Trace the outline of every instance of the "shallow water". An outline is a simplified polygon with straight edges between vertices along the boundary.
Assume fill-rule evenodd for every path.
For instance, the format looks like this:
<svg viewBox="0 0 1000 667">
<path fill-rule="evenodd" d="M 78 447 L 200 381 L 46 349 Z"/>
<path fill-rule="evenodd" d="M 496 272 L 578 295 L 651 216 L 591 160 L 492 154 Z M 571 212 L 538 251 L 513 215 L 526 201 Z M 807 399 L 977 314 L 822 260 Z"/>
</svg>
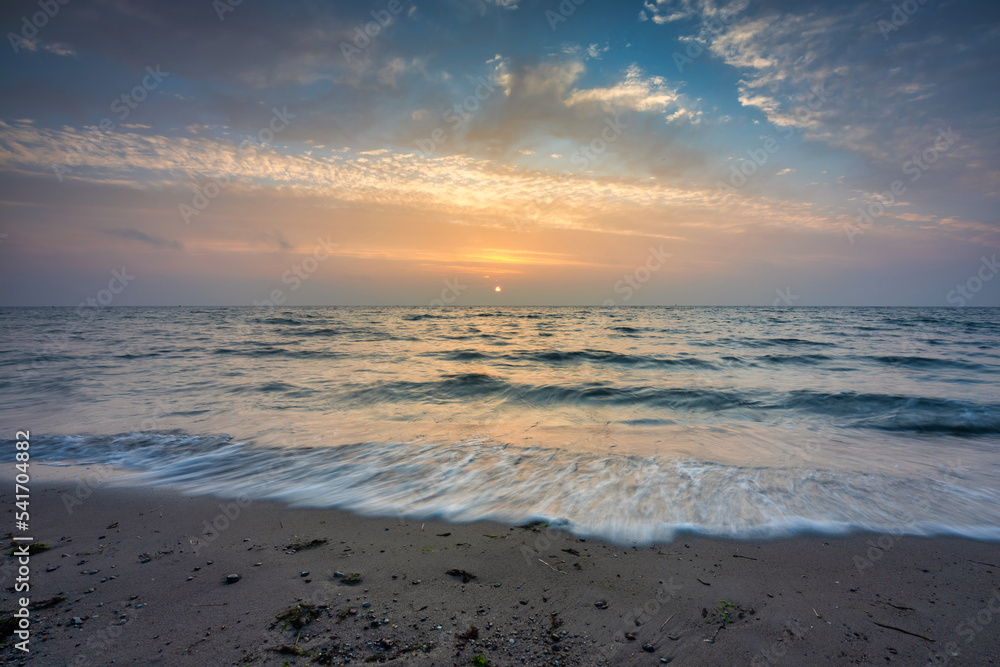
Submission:
<svg viewBox="0 0 1000 667">
<path fill-rule="evenodd" d="M 110 462 L 144 471 L 149 482 L 170 482 L 196 491 L 269 497 L 301 505 L 342 507 L 366 513 L 512 521 L 547 519 L 579 533 L 628 542 L 667 539 L 678 529 L 732 536 L 868 529 L 919 534 L 950 533 L 1000 539 L 1000 310 L 915 308 L 246 308 L 0 309 L 0 425 L 6 433 L 31 428 L 34 460 Z"/>
</svg>

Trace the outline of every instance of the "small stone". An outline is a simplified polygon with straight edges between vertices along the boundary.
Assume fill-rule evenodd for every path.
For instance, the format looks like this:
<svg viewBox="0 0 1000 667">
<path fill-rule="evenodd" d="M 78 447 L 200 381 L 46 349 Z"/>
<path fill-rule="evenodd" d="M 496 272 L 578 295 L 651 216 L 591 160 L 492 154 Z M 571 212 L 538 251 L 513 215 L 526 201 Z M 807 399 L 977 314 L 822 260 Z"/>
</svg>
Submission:
<svg viewBox="0 0 1000 667">
<path fill-rule="evenodd" d="M 58 569 L 60 567 L 58 566 L 49 566 L 46 568 L 46 572 L 52 572 Z"/>
<path fill-rule="evenodd" d="M 304 572 L 300 572 L 300 577 L 307 577 L 309 574 L 309 572 L 303 571 Z"/>
<path fill-rule="evenodd" d="M 501 587 L 501 583 L 499 582 L 497 582 L 493 584 L 493 586 L 498 588 Z"/>
<path fill-rule="evenodd" d="M 608 609 L 608 603 L 604 600 L 599 600 L 594 603 L 596 608 L 604 610 L 603 609 Z"/>
<path fill-rule="evenodd" d="M 192 576 L 188 576 L 186 580 L 186 581 L 190 581 L 194 579 L 194 577 Z"/>
<path fill-rule="evenodd" d="M 642 648 L 644 651 L 652 653 L 656 650 L 654 646 L 650 644 L 644 644 Z"/>
<path fill-rule="evenodd" d="M 363 606 L 361 607 L 368 608 L 372 605 L 369 604 L 371 603 L 365 602 L 361 605 Z"/>
<path fill-rule="evenodd" d="M 625 633 L 625 638 L 630 641 L 632 641 L 636 640 L 636 636 L 632 633 L 629 632 Z"/>
<path fill-rule="evenodd" d="M 344 578 L 345 574 L 341 572 L 337 571 L 335 571 L 333 575 L 334 578 Z"/>
<path fill-rule="evenodd" d="M 226 578 L 226 584 L 234 584 L 241 580 L 241 576 L 238 574 L 229 574 Z"/>
<path fill-rule="evenodd" d="M 71 621 L 72 625 L 82 625 L 83 623 L 83 619 L 79 617 L 73 617 Z"/>
</svg>

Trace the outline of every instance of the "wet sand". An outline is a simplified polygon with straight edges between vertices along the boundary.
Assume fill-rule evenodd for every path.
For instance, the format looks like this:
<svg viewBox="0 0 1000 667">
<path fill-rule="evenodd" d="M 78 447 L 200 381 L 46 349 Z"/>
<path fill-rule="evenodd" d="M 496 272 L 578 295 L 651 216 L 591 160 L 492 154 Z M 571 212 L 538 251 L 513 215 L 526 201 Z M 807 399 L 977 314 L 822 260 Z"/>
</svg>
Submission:
<svg viewBox="0 0 1000 667">
<path fill-rule="evenodd" d="M 997 544 L 957 538 L 921 538 L 886 535 L 812 536 L 770 541 L 739 541 L 683 535 L 666 545 L 631 547 L 578 538 L 543 525 L 516 527 L 485 522 L 457 525 L 444 522 L 361 517 L 334 510 L 291 509 L 275 503 L 193 496 L 168 489 L 128 486 L 129 476 L 94 467 L 57 468 L 32 464 L 30 535 L 50 548 L 31 557 L 30 654 L 15 649 L 16 637 L 7 637 L 0 654 L 7 664 L 68 665 L 332 665 L 390 661 L 402 665 L 683 665 L 1000 664 L 1000 551 Z M 13 591 L 17 562 L 9 556 L 3 558 L 4 588 L 0 603 L 6 620 L 22 595 Z M 13 468 L 0 474 L 0 497 L 11 528 L 14 522 Z"/>
</svg>

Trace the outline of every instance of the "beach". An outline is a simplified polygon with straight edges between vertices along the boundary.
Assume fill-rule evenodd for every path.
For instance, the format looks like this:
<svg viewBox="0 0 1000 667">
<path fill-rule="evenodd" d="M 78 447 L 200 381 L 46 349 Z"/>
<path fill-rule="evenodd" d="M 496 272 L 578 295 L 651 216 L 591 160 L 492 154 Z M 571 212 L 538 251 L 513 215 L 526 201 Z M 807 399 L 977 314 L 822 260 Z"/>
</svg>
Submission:
<svg viewBox="0 0 1000 667">
<path fill-rule="evenodd" d="M 997 122 L 1000 2 L 713 0 L 574 1 L 212 0 L 89 2 L 13 0 L 0 6 L 10 48 L 0 54 L 0 493 L 0 667 L 398 665 L 402 667 L 1000 665 L 1000 208 L 1000 127 Z"/>
<path fill-rule="evenodd" d="M 410 665 L 685 665 L 996 664 L 1000 656 L 1000 571 L 995 544 L 957 537 L 904 537 L 888 534 L 808 535 L 772 540 L 733 540 L 681 534 L 668 543 L 630 547 L 582 538 L 539 524 L 524 527 L 485 522 L 458 524 L 430 520 L 362 517 L 333 509 L 297 509 L 247 498 L 222 498 L 134 485 L 131 474 L 104 466 L 31 466 L 32 538 L 50 548 L 30 556 L 30 655 L 25 657 L 8 637 L 2 649 L 8 664 L 71 665 L 293 665 L 381 662 Z M 13 474 L 4 469 L 1 502 L 13 512 Z M 6 619 L 20 597 L 7 587 L 0 603 Z M 13 581 L 14 558 L 4 558 L 5 581 Z"/>
</svg>

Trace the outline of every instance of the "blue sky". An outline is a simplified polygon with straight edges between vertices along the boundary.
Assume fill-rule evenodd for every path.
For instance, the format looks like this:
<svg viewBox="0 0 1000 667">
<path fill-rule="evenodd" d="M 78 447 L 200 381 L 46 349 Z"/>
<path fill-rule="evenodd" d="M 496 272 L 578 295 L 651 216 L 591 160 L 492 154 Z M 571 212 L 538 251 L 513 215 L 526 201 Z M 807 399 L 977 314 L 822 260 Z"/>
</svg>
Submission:
<svg viewBox="0 0 1000 667">
<path fill-rule="evenodd" d="M 1000 280 L 990 281 L 998 235 L 1000 6 L 989 2 L 814 2 L 674 0 L 626 3 L 458 0 L 443 2 L 151 2 L 7 2 L 0 13 L 6 43 L 0 55 L 0 305 L 74 305 L 99 292 L 122 266 L 137 276 L 112 304 L 261 304 L 278 291 L 287 304 L 430 304 L 449 280 L 464 286 L 456 304 L 842 304 L 999 305 Z M 306 275 L 302 261 L 336 245 Z M 629 296 L 615 286 L 644 277 Z M 647 275 L 650 256 L 671 255 Z"/>
</svg>

